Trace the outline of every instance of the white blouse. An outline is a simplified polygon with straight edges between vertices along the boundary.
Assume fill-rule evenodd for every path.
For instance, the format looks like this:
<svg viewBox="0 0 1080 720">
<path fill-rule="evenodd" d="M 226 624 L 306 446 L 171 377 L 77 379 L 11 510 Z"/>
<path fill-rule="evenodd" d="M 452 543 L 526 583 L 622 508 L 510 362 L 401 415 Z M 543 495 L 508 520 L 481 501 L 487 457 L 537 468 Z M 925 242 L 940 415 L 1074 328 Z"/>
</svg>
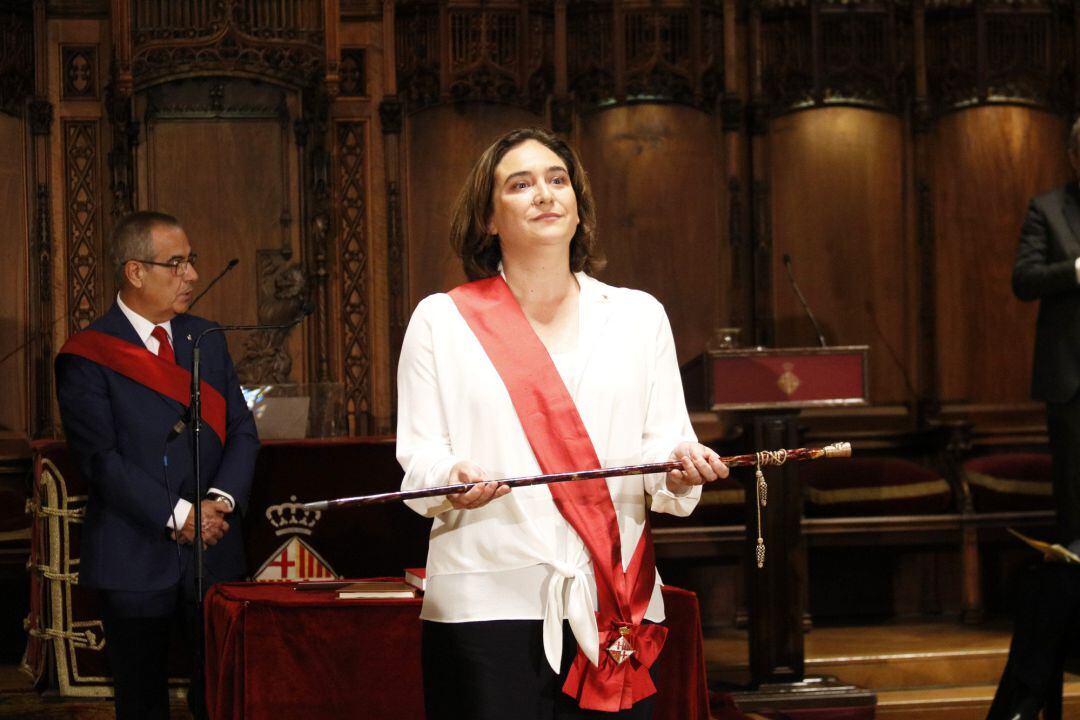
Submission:
<svg viewBox="0 0 1080 720">
<path fill-rule="evenodd" d="M 554 671 L 559 672 L 562 620 L 567 618 L 579 644 L 591 661 L 597 664 L 596 590 L 588 555 L 580 538 L 557 510 L 548 486 L 519 487 L 479 509 L 455 510 L 443 496 L 408 501 L 413 510 L 433 519 L 427 564 L 427 585 L 420 617 L 430 621 L 455 622 L 519 619 L 543 620 L 545 653 Z M 541 473 L 500 376 L 448 294 L 426 297 L 415 309 L 404 339 L 398 373 L 399 408 L 396 455 L 405 471 L 402 490 L 447 485 L 452 466 L 466 459 L 482 467 L 493 480 Z M 555 358 L 603 467 L 665 461 L 678 443 L 695 440 L 685 404 L 670 326 L 661 304 L 644 292 L 608 286 L 579 272 L 579 338 L 577 350 Z M 644 527 L 647 493 L 654 511 L 687 516 L 700 498 L 700 487 L 677 496 L 667 488 L 664 474 L 610 478 L 607 482 L 618 517 L 624 567 L 628 565 Z M 658 622 L 664 619 L 659 573 L 645 618 Z"/>
</svg>

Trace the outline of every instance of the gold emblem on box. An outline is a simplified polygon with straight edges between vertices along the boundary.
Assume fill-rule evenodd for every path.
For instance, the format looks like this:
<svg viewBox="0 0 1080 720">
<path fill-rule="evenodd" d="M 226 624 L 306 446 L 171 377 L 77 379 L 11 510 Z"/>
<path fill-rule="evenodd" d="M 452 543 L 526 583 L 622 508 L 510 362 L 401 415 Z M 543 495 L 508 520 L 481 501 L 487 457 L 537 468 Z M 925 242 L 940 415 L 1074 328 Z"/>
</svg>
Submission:
<svg viewBox="0 0 1080 720">
<path fill-rule="evenodd" d="M 790 397 L 798 388 L 801 383 L 800 379 L 793 373 L 793 363 L 786 362 L 782 364 L 783 372 L 777 379 L 777 384 L 780 390 Z"/>
</svg>

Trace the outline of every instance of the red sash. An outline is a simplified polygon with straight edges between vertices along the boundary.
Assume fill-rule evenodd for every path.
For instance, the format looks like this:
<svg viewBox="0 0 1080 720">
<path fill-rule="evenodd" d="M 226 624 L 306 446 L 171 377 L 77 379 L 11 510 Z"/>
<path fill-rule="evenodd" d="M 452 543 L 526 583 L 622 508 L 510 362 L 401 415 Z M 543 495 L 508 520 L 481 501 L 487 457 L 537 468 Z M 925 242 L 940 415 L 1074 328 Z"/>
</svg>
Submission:
<svg viewBox="0 0 1080 720">
<path fill-rule="evenodd" d="M 84 330 L 70 337 L 59 352 L 80 356 L 114 371 L 158 393 L 187 406 L 190 400 L 192 374 L 176 364 L 162 359 L 142 346 L 133 344 L 111 335 L 93 330 Z M 202 418 L 224 444 L 226 435 L 226 401 L 219 391 L 205 381 L 201 381 Z"/>
<path fill-rule="evenodd" d="M 619 525 L 605 479 L 548 485 L 559 511 L 582 539 L 592 561 L 598 594 L 599 665 L 593 666 L 579 648 L 563 688 L 582 708 L 612 712 L 624 710 L 657 691 L 647 671 L 661 650 L 668 629 L 656 624 L 641 625 L 655 585 L 655 562 L 648 520 L 628 569 L 623 568 Z M 501 275 L 459 286 L 449 294 L 489 357 L 505 385 L 539 465 L 545 474 L 600 468 L 600 463 L 579 413 L 552 360 Z M 606 651 L 620 636 L 627 637 L 635 653 L 620 664 Z"/>
</svg>

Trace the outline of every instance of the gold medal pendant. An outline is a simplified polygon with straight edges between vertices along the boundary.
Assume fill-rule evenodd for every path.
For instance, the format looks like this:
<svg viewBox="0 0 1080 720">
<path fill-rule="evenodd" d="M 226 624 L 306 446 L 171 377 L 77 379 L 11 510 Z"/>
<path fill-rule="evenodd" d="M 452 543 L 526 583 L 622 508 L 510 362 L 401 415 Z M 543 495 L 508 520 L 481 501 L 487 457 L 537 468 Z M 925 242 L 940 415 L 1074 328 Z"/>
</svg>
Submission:
<svg viewBox="0 0 1080 720">
<path fill-rule="evenodd" d="M 606 650 L 616 662 L 620 665 L 630 658 L 635 652 L 629 640 L 629 636 L 631 632 L 631 627 L 623 626 L 619 628 L 619 636 Z"/>
</svg>

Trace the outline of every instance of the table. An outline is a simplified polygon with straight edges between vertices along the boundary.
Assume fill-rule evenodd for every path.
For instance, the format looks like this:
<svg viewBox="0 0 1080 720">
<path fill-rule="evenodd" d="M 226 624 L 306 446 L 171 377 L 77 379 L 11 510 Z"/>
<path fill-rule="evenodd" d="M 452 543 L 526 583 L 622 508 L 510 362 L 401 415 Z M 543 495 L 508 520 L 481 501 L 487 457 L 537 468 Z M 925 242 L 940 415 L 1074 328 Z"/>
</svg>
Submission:
<svg viewBox="0 0 1080 720">
<path fill-rule="evenodd" d="M 420 654 L 420 599 L 371 599 L 339 600 L 330 592 L 295 592 L 293 582 L 274 583 L 230 583 L 213 586 L 206 600 L 207 702 L 213 720 L 299 719 L 362 717 L 368 720 L 424 720 Z M 670 632 L 654 679 L 659 689 L 655 720 L 708 720 L 708 705 L 700 619 L 696 596 L 685 590 L 666 586 L 663 591 Z"/>
</svg>

